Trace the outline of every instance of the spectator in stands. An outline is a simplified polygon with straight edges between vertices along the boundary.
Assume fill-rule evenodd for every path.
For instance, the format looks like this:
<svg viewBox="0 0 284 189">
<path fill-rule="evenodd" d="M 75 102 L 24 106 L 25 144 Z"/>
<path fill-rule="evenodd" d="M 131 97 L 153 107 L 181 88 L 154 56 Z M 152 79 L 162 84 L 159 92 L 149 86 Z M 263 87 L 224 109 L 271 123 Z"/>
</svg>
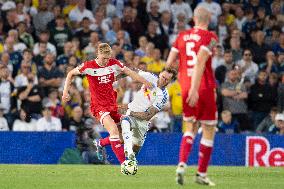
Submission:
<svg viewBox="0 0 284 189">
<path fill-rule="evenodd" d="M 253 61 L 255 62 L 259 65 L 260 63 L 265 62 L 265 56 L 268 50 L 269 50 L 269 46 L 267 46 L 264 42 L 265 35 L 263 31 L 259 30 L 256 33 L 256 41 L 251 45 L 251 49 L 253 56 L 254 54 Z"/>
<path fill-rule="evenodd" d="M 19 51 L 15 51 L 14 48 L 15 41 L 13 37 L 7 37 L 5 41 L 4 47 L 5 51 L 9 53 L 9 58 L 10 56 L 9 63 L 10 64 L 13 66 L 12 77 L 15 77 L 17 74 L 20 67 L 21 62 L 22 60 L 22 56 L 20 52 Z"/>
<path fill-rule="evenodd" d="M 95 22 L 94 17 L 91 11 L 87 9 L 86 8 L 86 0 L 78 0 L 77 2 L 77 6 L 70 11 L 69 14 L 69 18 L 71 22 L 76 25 L 76 24 L 80 23 L 83 19 L 84 18 L 86 17 L 93 22 L 94 20 Z"/>
<path fill-rule="evenodd" d="M 33 52 L 33 53 L 35 56 L 39 54 L 40 53 L 40 49 L 39 44 L 41 43 L 45 43 L 47 44 L 47 48 L 46 46 L 48 52 L 51 52 L 55 57 L 57 54 L 56 47 L 51 43 L 49 42 L 50 36 L 50 35 L 49 31 L 45 30 L 46 31 L 41 31 L 39 35 L 39 42 L 38 42 L 34 45 Z"/>
<path fill-rule="evenodd" d="M 240 131 L 244 131 L 252 129 L 250 127 L 247 112 L 248 114 L 248 108 L 246 102 L 248 95 L 247 91 L 245 87 L 241 82 L 240 84 L 238 79 L 239 77 L 238 72 L 236 69 L 232 69 L 234 70 L 229 71 L 227 76 L 227 80 L 221 85 L 221 91 L 223 102 L 223 109 L 226 110 L 230 111 L 232 114 L 233 119 L 236 119 L 240 124 Z"/>
<path fill-rule="evenodd" d="M 42 101 L 42 102 L 45 106 L 49 106 L 50 112 L 51 110 L 51 115 L 60 119 L 62 124 L 63 129 L 67 130 L 66 128 L 68 127 L 67 116 L 65 115 L 64 108 L 60 100 L 59 99 L 59 92 L 57 88 L 50 88 L 50 90 L 48 92 L 48 97 L 44 98 Z"/>
<path fill-rule="evenodd" d="M 119 44 L 119 48 L 123 51 L 121 52 L 124 53 L 124 51 L 132 51 L 133 49 L 131 44 L 129 40 L 125 39 L 125 31 L 123 30 L 119 30 L 116 35 L 116 43 Z"/>
<path fill-rule="evenodd" d="M 110 30 L 106 32 L 105 38 L 108 43 L 112 44 L 116 43 L 117 39 L 116 36 L 118 31 L 122 30 L 121 25 L 121 19 L 117 17 L 113 17 L 115 18 L 112 18 L 112 26 Z M 124 39 L 128 41 L 130 41 L 129 35 L 128 32 L 125 31 L 124 34 Z"/>
<path fill-rule="evenodd" d="M 56 26 L 53 28 L 51 28 L 50 35 L 50 42 L 56 47 L 58 55 L 62 54 L 63 52 L 64 45 L 66 42 L 71 40 L 72 36 L 72 34 L 68 27 L 65 26 L 65 18 L 61 15 L 60 15 L 56 17 Z"/>
<path fill-rule="evenodd" d="M 106 18 L 106 13 L 104 9 L 97 9 L 95 13 L 95 20 L 91 26 L 91 30 L 92 30 L 96 31 L 99 35 L 100 40 L 104 40 L 103 39 L 107 31 L 109 31 L 109 26 L 111 22 L 110 18 Z"/>
<path fill-rule="evenodd" d="M 38 120 L 37 121 L 36 125 L 37 131 L 62 131 L 62 125 L 60 121 L 61 120 L 53 116 L 52 115 L 52 111 L 51 113 L 50 106 L 48 105 L 44 105 L 42 112 L 43 117 Z"/>
<path fill-rule="evenodd" d="M 278 64 L 278 70 L 280 74 L 284 74 L 284 53 L 279 53 L 278 56 L 277 60 Z"/>
<path fill-rule="evenodd" d="M 65 15 L 62 15 L 62 10 L 60 5 L 55 5 L 52 7 L 53 19 L 48 23 L 47 27 L 49 28 L 53 28 L 52 29 L 56 27 L 56 19 L 60 16 L 65 17 Z"/>
<path fill-rule="evenodd" d="M 75 55 L 75 53 L 73 49 L 73 44 L 69 41 L 64 44 L 64 50 L 63 54 L 58 55 L 56 61 L 56 65 L 59 69 L 59 70 L 63 72 L 66 68 L 66 67 L 69 63 L 70 56 L 71 57 Z"/>
<path fill-rule="evenodd" d="M 281 28 L 279 26 L 275 26 L 271 28 L 271 35 L 266 35 L 265 40 L 265 42 L 268 46 L 273 47 L 274 45 L 278 43 L 280 35 Z"/>
<path fill-rule="evenodd" d="M 49 53 L 47 53 L 44 58 L 44 64 L 42 68 L 38 71 L 39 84 L 43 87 L 44 91 L 44 95 L 48 93 L 48 89 L 52 87 L 58 87 L 61 85 L 64 74 L 56 67 L 55 66 L 54 58 L 53 54 Z"/>
<path fill-rule="evenodd" d="M 4 66 L 0 65 L 0 99 L 1 103 L 4 108 L 3 113 L 4 111 L 4 116 L 7 120 L 9 127 L 10 128 L 11 128 L 15 118 L 16 108 L 16 101 L 15 90 L 11 77 L 9 77 L 10 75 L 8 68 Z"/>
<path fill-rule="evenodd" d="M 187 23 L 191 21 L 193 16 L 193 13 L 191 8 L 188 3 L 185 3 L 184 0 L 175 0 L 175 1 L 171 6 L 171 11 L 173 15 L 173 20 L 176 24 L 177 20 L 177 15 L 180 15 L 178 14 L 183 13 L 185 15 L 186 21 Z"/>
<path fill-rule="evenodd" d="M 150 7 L 151 3 L 154 1 L 156 1 L 158 3 L 159 9 L 159 11 L 158 9 L 159 13 L 161 13 L 165 11 L 169 11 L 170 13 L 171 9 L 171 1 L 169 0 L 150 0 L 148 1 L 147 2 L 147 11 L 149 12 L 151 8 Z M 137 0 L 131 0 L 134 2 Z"/>
<path fill-rule="evenodd" d="M 6 109 L 1 105 L 3 104 L 0 104 L 0 131 L 9 131 L 9 128 L 8 123 L 5 117 L 4 116 L 4 112 L 2 112 Z"/>
<path fill-rule="evenodd" d="M 216 28 L 216 32 L 218 36 L 219 42 L 222 46 L 223 45 L 225 44 L 225 40 L 229 37 L 229 29 L 227 25 L 226 24 L 226 19 L 225 15 L 221 14 L 218 18 L 218 24 Z"/>
<path fill-rule="evenodd" d="M 147 70 L 150 72 L 157 74 L 157 75 L 165 68 L 166 62 L 162 59 L 160 50 L 157 48 L 155 48 L 153 54 L 154 55 L 153 60 L 150 64 L 147 65 Z"/>
<path fill-rule="evenodd" d="M 115 6 L 108 1 L 110 0 L 100 0 L 99 7 L 100 7 L 104 8 L 106 13 L 106 17 L 114 17 L 116 12 L 115 13 L 116 9 L 115 11 Z"/>
<path fill-rule="evenodd" d="M 182 101 L 180 84 L 178 80 L 176 80 L 168 87 L 170 102 L 170 107 L 169 111 L 171 118 L 171 122 L 172 122 L 170 127 L 172 132 L 182 132 Z"/>
<path fill-rule="evenodd" d="M 146 46 L 146 55 L 141 58 L 141 62 L 145 62 L 147 65 L 154 61 L 154 50 L 155 46 L 154 43 L 150 42 L 148 42 Z"/>
<path fill-rule="evenodd" d="M 136 47 L 138 45 L 138 41 L 139 37 L 143 35 L 144 31 L 144 28 L 141 22 L 137 17 L 135 18 L 133 18 L 133 9 L 130 7 L 128 6 L 124 8 L 122 21 L 121 22 L 122 28 L 128 32 L 130 36 L 131 44 Z M 145 18 L 145 15 L 144 16 Z"/>
<path fill-rule="evenodd" d="M 168 110 L 168 107 L 166 107 L 165 110 L 158 112 L 155 116 L 151 121 L 154 126 L 160 131 L 158 132 L 169 132 L 170 130 L 170 126 L 169 128 L 171 121 L 167 108 Z"/>
<path fill-rule="evenodd" d="M 273 48 L 272 48 L 274 53 L 278 55 L 278 54 L 283 53 L 284 53 L 284 32 L 283 32 L 280 34 L 279 41 L 274 44 Z"/>
<path fill-rule="evenodd" d="M 246 11 L 245 18 L 246 16 L 246 21 L 243 26 L 242 28 L 242 32 L 245 34 L 246 40 L 247 38 L 250 42 L 251 38 L 250 40 L 250 34 L 252 30 L 256 29 L 256 21 L 254 19 L 254 13 L 252 9 L 247 9 Z"/>
<path fill-rule="evenodd" d="M 14 82 L 15 87 L 20 87 L 27 86 L 28 82 L 28 75 L 31 73 L 35 74 L 34 75 L 34 80 L 33 78 L 34 84 L 38 84 L 38 79 L 36 75 L 35 75 L 37 71 L 36 70 L 36 66 L 32 61 L 32 55 L 30 50 L 28 49 L 26 49 L 23 54 L 23 60 L 21 64 L 21 68 L 19 74 L 15 77 L 15 81 Z"/>
<path fill-rule="evenodd" d="M 150 9 L 147 14 L 146 16 L 145 14 L 146 18 L 146 24 L 149 24 L 150 21 L 153 21 L 160 22 L 161 16 L 160 12 L 159 11 L 159 6 L 158 1 L 154 0 L 150 2 Z"/>
<path fill-rule="evenodd" d="M 130 103 L 130 101 L 131 103 L 135 95 L 140 88 L 141 87 L 137 81 L 132 81 L 129 85 L 128 89 L 126 89 L 125 93 L 124 91 L 123 101 L 122 99 L 122 104 L 126 105 Z"/>
<path fill-rule="evenodd" d="M 221 133 L 229 134 L 238 133 L 239 131 L 239 125 L 238 121 L 234 120 L 232 120 L 232 115 L 230 111 L 226 110 L 224 110 L 223 112 L 222 110 L 221 116 L 221 120 L 218 125 L 218 131 Z"/>
<path fill-rule="evenodd" d="M 141 36 L 139 39 L 139 45 L 137 49 L 135 50 L 135 54 L 141 57 L 144 57 L 146 54 L 146 47 L 148 43 L 148 41 L 146 37 L 145 36 Z"/>
<path fill-rule="evenodd" d="M 90 60 L 95 58 L 95 54 L 97 47 L 98 42 L 99 44 L 99 36 L 97 32 L 91 32 L 90 37 L 90 41 L 88 45 L 84 48 L 83 53 L 86 58 L 86 60 Z"/>
<path fill-rule="evenodd" d="M 24 110 L 26 109 L 21 108 L 19 112 L 19 118 L 17 118 L 14 122 L 13 127 L 13 131 L 36 131 L 36 120 L 31 118 L 31 116 Z"/>
<path fill-rule="evenodd" d="M 235 19 L 235 24 L 236 24 L 238 29 L 241 31 L 243 26 L 244 25 L 246 21 L 246 17 L 244 16 L 244 12 L 242 8 L 243 7 L 238 6 L 235 11 L 236 18 Z"/>
<path fill-rule="evenodd" d="M 275 118 L 276 122 L 276 128 L 280 131 L 278 132 L 277 133 L 277 134 L 282 135 L 284 135 L 284 113 L 279 113 L 281 114 L 277 114 Z"/>
<path fill-rule="evenodd" d="M 43 96 L 41 89 L 35 82 L 34 80 L 35 76 L 33 73 L 27 73 L 26 77 L 27 81 L 26 85 L 24 85 L 18 88 L 17 93 L 18 99 L 21 100 L 21 107 L 31 116 L 36 119 L 40 117 L 41 111 L 42 106 L 41 105 L 42 96 Z M 22 66 L 25 67 L 29 65 L 27 65 Z"/>
<path fill-rule="evenodd" d="M 267 71 L 265 72 L 269 75 L 271 73 L 278 73 L 278 68 L 275 55 L 273 51 L 269 50 L 268 52 L 267 50 L 266 57 L 266 61 L 260 64 L 259 65 L 259 69 L 262 70 Z"/>
<path fill-rule="evenodd" d="M 22 53 L 26 48 L 27 48 L 25 44 L 19 41 L 19 37 L 18 32 L 16 29 L 11 29 L 13 30 L 9 30 L 8 35 L 8 37 L 12 37 L 14 39 L 14 43 L 13 47 L 14 51 L 18 51 Z"/>
<path fill-rule="evenodd" d="M 174 30 L 174 24 L 173 21 L 172 23 L 171 12 L 166 10 L 164 11 L 163 11 L 161 16 L 161 20 L 159 24 L 159 28 L 161 32 L 161 34 L 167 36 L 168 39 L 170 35 L 173 34 Z"/>
<path fill-rule="evenodd" d="M 47 47 L 47 43 L 43 42 L 41 42 L 38 44 L 39 50 L 38 54 L 33 57 L 33 61 L 34 61 L 38 69 L 42 69 L 40 68 L 43 67 L 44 63 L 44 58 L 49 51 L 48 51 Z"/>
<path fill-rule="evenodd" d="M 258 75 L 258 78 L 255 84 L 251 86 L 251 87 L 248 100 L 250 109 L 252 110 L 252 117 L 253 125 L 255 129 L 258 125 L 268 114 L 271 108 L 276 105 L 277 94 L 267 82 L 266 83 L 267 77 L 267 73 L 264 71 L 260 71 Z"/>
<path fill-rule="evenodd" d="M 48 6 L 46 1 L 42 1 L 39 5 L 38 9 L 38 13 L 33 16 L 33 25 L 36 31 L 36 34 L 39 35 L 40 33 L 41 32 L 47 30 L 47 25 L 54 17 L 53 13 L 49 11 L 48 10 Z"/>
<path fill-rule="evenodd" d="M 166 36 L 163 36 L 157 33 L 158 23 L 155 21 L 150 21 L 147 28 L 146 37 L 148 41 L 153 43 L 154 44 L 156 48 L 160 49 L 160 50 L 163 56 L 165 52 L 163 51 L 166 50 L 168 48 L 168 44 L 163 42 L 166 40 Z"/>
<path fill-rule="evenodd" d="M 242 59 L 243 48 L 242 50 L 241 45 L 241 40 L 240 42 L 241 38 L 239 37 L 231 37 L 230 40 L 230 45 L 229 47 L 232 51 L 233 57 L 233 61 L 236 62 Z M 234 31 L 238 31 L 238 32 L 240 31 L 236 30 Z"/>
<path fill-rule="evenodd" d="M 79 106 L 75 106 L 72 111 L 72 116 L 70 120 L 68 125 L 69 127 L 65 129 L 72 131 L 78 131 L 76 130 L 84 128 L 83 111 L 81 107 Z"/>
<path fill-rule="evenodd" d="M 284 74 L 282 74 L 281 82 L 278 87 L 278 97 L 277 106 L 280 112 L 283 112 L 284 110 Z"/>
<path fill-rule="evenodd" d="M 224 65 L 224 54 L 223 50 L 222 45 L 218 44 L 216 47 L 213 58 L 212 59 L 212 67 L 214 71 L 217 67 L 218 67 L 222 65 Z"/>
<path fill-rule="evenodd" d="M 7 67 L 10 73 L 10 76 L 13 71 L 13 66 L 14 65 L 10 64 L 10 56 L 8 52 L 3 52 L 1 55 L 1 59 L 0 63 L 3 67 Z"/>
<path fill-rule="evenodd" d="M 240 68 L 239 70 L 242 75 L 242 79 L 247 79 L 250 84 L 250 85 L 255 83 L 255 79 L 257 75 L 259 69 L 256 63 L 252 61 L 252 53 L 250 49 L 245 49 L 243 52 L 243 56 L 242 60 L 240 60 L 237 64 Z"/>
<path fill-rule="evenodd" d="M 7 10 L 6 13 L 6 18 L 4 18 L 4 24 L 3 31 L 7 34 L 10 29 L 15 29 L 17 24 L 18 24 L 19 19 L 18 21 L 17 16 L 16 9 L 10 8 L 12 9 Z"/>
<path fill-rule="evenodd" d="M 230 50 L 226 50 L 224 53 L 224 63 L 216 68 L 215 72 L 215 76 L 217 80 L 220 85 L 225 81 L 226 75 L 229 71 L 233 69 L 234 65 L 232 51 Z"/>
<path fill-rule="evenodd" d="M 84 48 L 89 44 L 90 40 L 90 34 L 94 31 L 90 29 L 90 26 L 91 22 L 89 18 L 88 17 L 84 17 L 80 23 L 82 28 L 82 29 L 75 33 L 75 35 L 80 41 L 80 48 L 82 49 Z"/>
<path fill-rule="evenodd" d="M 257 133 L 267 133 L 269 132 L 269 128 L 274 124 L 275 124 L 275 119 L 276 115 L 278 112 L 278 111 L 277 107 L 272 107 L 270 111 L 269 115 L 266 116 L 257 127 L 256 130 Z"/>
</svg>

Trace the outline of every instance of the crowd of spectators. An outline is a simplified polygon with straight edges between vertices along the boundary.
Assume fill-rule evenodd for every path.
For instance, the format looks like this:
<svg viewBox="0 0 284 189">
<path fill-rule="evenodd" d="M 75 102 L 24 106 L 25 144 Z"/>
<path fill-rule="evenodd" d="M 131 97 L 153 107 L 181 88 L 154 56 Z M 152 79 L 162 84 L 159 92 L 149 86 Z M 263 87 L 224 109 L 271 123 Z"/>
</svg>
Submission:
<svg viewBox="0 0 284 189">
<path fill-rule="evenodd" d="M 179 32 L 193 27 L 193 11 L 196 6 L 201 6 L 209 9 L 212 14 L 210 29 L 218 34 L 219 42 L 214 52 L 212 67 L 215 73 L 218 93 L 217 98 L 220 121 L 218 125 L 219 132 L 230 133 L 248 132 L 284 134 L 284 13 L 284 2 L 280 0 L 130 0 L 67 0 L 63 1 L 49 0 L 22 0 L 10 1 L 0 0 L 0 51 L 1 55 L 0 64 L 0 131 L 76 131 L 78 143 L 83 148 L 89 142 L 84 143 L 87 136 L 94 136 L 104 128 L 94 119 L 89 112 L 90 93 L 88 89 L 88 82 L 84 76 L 77 76 L 74 80 L 70 91 L 71 101 L 66 104 L 61 103 L 60 99 L 66 74 L 83 61 L 95 58 L 96 48 L 99 42 L 106 42 L 110 44 L 113 50 L 113 56 L 122 61 L 126 66 L 158 74 L 163 70 L 168 53 Z M 179 81 L 174 81 L 169 87 L 170 101 L 168 106 L 154 118 L 152 122 L 151 131 L 164 132 L 181 132 L 182 124 L 182 108 Z M 129 104 L 139 87 L 139 83 L 125 78 L 118 80 L 116 86 L 118 104 Z"/>
</svg>

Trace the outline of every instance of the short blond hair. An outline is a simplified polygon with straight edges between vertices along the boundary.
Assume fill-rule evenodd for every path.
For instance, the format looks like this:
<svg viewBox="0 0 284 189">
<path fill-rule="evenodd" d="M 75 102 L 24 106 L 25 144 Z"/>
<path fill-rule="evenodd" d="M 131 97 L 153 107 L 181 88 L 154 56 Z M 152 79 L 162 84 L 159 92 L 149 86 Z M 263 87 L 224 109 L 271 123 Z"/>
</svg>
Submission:
<svg viewBox="0 0 284 189">
<path fill-rule="evenodd" d="M 112 50 L 109 44 L 105 43 L 101 43 L 99 44 L 97 49 L 98 53 L 106 55 L 111 55 L 112 51 Z"/>
</svg>

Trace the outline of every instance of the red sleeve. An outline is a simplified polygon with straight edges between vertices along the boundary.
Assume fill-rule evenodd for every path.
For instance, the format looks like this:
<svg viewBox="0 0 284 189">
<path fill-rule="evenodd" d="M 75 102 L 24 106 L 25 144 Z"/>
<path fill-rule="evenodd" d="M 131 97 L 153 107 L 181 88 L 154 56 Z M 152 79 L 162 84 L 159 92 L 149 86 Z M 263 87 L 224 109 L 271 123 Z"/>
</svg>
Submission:
<svg viewBox="0 0 284 189">
<path fill-rule="evenodd" d="M 123 63 L 116 59 L 114 59 L 115 61 L 116 66 L 117 65 L 122 69 L 125 67 Z"/>
<path fill-rule="evenodd" d="M 82 63 L 80 64 L 82 65 L 77 66 L 77 68 L 79 71 L 79 72 L 83 74 L 86 68 L 88 68 L 89 62 L 87 61 Z"/>
</svg>

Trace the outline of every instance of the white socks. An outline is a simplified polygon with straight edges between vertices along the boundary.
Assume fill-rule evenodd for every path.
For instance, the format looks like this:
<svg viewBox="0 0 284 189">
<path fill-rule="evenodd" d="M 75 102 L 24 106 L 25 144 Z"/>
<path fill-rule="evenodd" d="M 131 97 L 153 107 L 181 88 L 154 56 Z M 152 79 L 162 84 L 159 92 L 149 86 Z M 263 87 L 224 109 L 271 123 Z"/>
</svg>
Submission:
<svg viewBox="0 0 284 189">
<path fill-rule="evenodd" d="M 133 153 L 133 145 L 132 132 L 130 130 L 130 123 L 128 119 L 130 118 L 124 118 L 121 123 L 122 133 L 123 138 L 124 142 L 124 152 L 127 152 L 127 156 L 128 156 Z"/>
</svg>

